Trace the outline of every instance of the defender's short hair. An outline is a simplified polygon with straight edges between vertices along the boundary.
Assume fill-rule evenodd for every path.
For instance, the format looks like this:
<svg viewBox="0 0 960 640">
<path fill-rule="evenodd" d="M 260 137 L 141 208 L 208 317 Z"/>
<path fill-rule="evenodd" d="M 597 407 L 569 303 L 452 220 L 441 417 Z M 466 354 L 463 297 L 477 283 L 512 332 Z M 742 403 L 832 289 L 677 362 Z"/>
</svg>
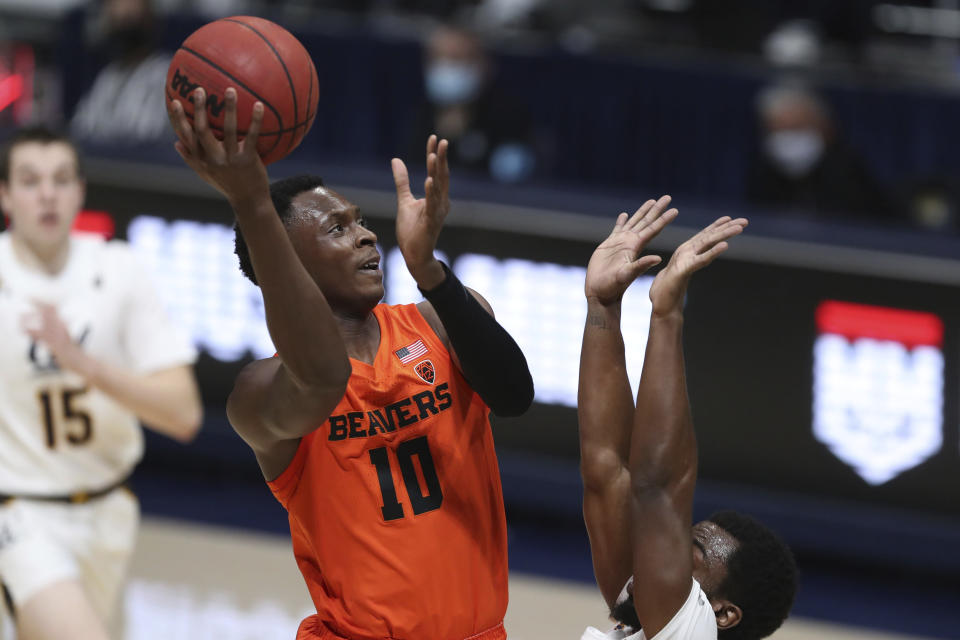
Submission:
<svg viewBox="0 0 960 640">
<path fill-rule="evenodd" d="M 70 147 L 76 158 L 78 176 L 82 178 L 84 174 L 80 152 L 73 140 L 66 135 L 53 130 L 45 126 L 32 126 L 17 130 L 3 145 L 0 155 L 0 181 L 9 182 L 10 175 L 12 152 L 18 146 L 30 143 L 46 144 L 61 143 Z"/>
<path fill-rule="evenodd" d="M 292 217 L 292 201 L 300 194 L 324 185 L 321 177 L 310 175 L 299 175 L 276 181 L 270 185 L 270 196 L 279 217 L 286 227 Z M 235 224 L 235 252 L 239 259 L 240 270 L 250 281 L 259 286 L 250 257 L 248 247 L 238 224 Z"/>
<path fill-rule="evenodd" d="M 788 615 L 792 606 L 797 586 L 797 571 L 794 557 L 787 545 L 771 530 L 753 518 L 733 511 L 722 511 L 712 515 L 708 520 L 725 530 L 738 541 L 738 547 L 727 563 L 728 576 L 716 591 L 718 595 L 727 599 L 741 608 L 742 618 L 739 624 L 729 629 L 720 630 L 717 637 L 721 640 L 756 640 L 767 637 L 779 628 Z"/>
</svg>

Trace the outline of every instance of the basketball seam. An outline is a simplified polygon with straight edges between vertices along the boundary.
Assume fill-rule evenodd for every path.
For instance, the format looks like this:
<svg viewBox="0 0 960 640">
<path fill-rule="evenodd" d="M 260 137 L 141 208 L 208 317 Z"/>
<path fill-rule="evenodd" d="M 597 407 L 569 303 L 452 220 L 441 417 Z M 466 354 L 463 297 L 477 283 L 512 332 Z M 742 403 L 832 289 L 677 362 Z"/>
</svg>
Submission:
<svg viewBox="0 0 960 640">
<path fill-rule="evenodd" d="M 285 62 L 270 40 L 268 39 L 254 27 L 246 23 L 230 18 L 224 18 L 223 21 L 241 25 L 251 30 L 266 43 L 280 63 L 288 80 L 293 100 L 294 112 L 294 121 L 298 123 L 298 107 L 296 91 L 292 78 Z M 292 135 L 288 144 L 287 153 L 292 149 L 294 139 Z M 312 76 L 310 80 L 312 84 Z"/>
<path fill-rule="evenodd" d="M 309 111 L 309 107 L 312 102 L 313 80 L 316 75 L 316 71 L 312 59 L 310 61 L 311 67 L 309 77 L 309 86 L 306 107 Z M 309 123 L 309 116 L 307 120 Z M 318 83 L 319 85 L 319 78 Z"/>
<path fill-rule="evenodd" d="M 205 62 L 225 76 L 229 78 L 246 91 L 271 110 L 277 118 L 279 129 L 283 129 L 282 117 L 276 108 L 248 87 L 242 82 L 224 69 L 219 65 L 196 51 L 182 45 L 180 49 L 196 57 Z M 280 142 L 278 138 L 267 153 L 272 152 Z"/>
</svg>

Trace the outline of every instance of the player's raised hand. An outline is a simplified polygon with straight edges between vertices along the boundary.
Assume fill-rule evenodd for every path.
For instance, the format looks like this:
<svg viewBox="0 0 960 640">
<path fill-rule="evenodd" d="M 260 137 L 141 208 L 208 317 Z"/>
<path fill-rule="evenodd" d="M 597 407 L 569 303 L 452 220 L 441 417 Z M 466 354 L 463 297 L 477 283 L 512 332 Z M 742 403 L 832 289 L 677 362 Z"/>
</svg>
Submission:
<svg viewBox="0 0 960 640">
<path fill-rule="evenodd" d="M 662 261 L 658 256 L 639 256 L 649 242 L 678 215 L 677 208 L 667 209 L 672 199 L 666 195 L 655 201 L 650 199 L 631 216 L 626 213 L 620 214 L 610 235 L 595 250 L 588 264 L 585 285 L 586 298 L 594 298 L 602 304 L 608 305 L 619 301 L 630 284 L 643 273 Z"/>
<path fill-rule="evenodd" d="M 78 372 L 84 359 L 82 349 L 73 340 L 69 334 L 66 326 L 53 305 L 38 301 L 34 301 L 34 310 L 25 314 L 21 317 L 21 326 L 28 335 L 35 340 L 46 346 L 62 369 Z"/>
<path fill-rule="evenodd" d="M 417 199 L 410 189 L 408 170 L 402 160 L 394 158 L 391 163 L 397 193 L 398 205 L 396 227 L 397 242 L 410 272 L 422 288 L 428 289 L 442 281 L 443 272 L 433 255 L 442 226 L 450 208 L 449 187 L 448 142 L 431 135 L 427 143 L 427 177 L 424 184 L 425 197 Z"/>
<path fill-rule="evenodd" d="M 178 139 L 174 146 L 186 163 L 202 178 L 227 197 L 232 205 L 258 198 L 269 197 L 269 184 L 266 170 L 257 152 L 257 142 L 262 123 L 264 108 L 261 102 L 254 104 L 250 127 L 241 141 L 237 129 L 237 96 L 235 88 L 228 88 L 225 93 L 225 116 L 223 141 L 217 140 L 209 126 L 206 111 L 206 95 L 202 87 L 193 91 L 194 119 L 192 126 L 187 118 L 181 103 L 177 99 L 170 104 L 168 114 Z"/>
<path fill-rule="evenodd" d="M 728 215 L 718 219 L 678 247 L 665 268 L 658 273 L 651 286 L 649 295 L 653 306 L 653 315 L 667 314 L 677 311 L 682 311 L 682 303 L 689 280 L 694 273 L 711 263 L 728 248 L 727 240 L 741 233 L 749 222 L 746 218 L 731 219 Z"/>
</svg>

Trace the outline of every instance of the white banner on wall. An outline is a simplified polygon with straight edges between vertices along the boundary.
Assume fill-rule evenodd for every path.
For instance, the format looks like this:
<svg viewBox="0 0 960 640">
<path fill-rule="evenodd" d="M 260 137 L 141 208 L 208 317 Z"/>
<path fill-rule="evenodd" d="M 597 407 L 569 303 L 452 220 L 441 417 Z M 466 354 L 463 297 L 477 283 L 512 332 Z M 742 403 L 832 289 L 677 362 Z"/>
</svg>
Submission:
<svg viewBox="0 0 960 640">
<path fill-rule="evenodd" d="M 229 226 L 186 220 L 169 221 L 153 216 L 137 216 L 128 227 L 128 239 L 153 276 L 160 295 L 173 318 L 190 332 L 196 345 L 218 360 L 232 362 L 247 356 L 268 357 L 275 353 L 266 328 L 261 292 L 240 273 L 234 250 L 234 230 Z M 488 299 L 499 321 L 521 345 L 533 375 L 537 402 L 576 407 L 580 346 L 587 307 L 583 292 L 585 267 L 516 259 L 501 259 L 485 254 L 470 253 L 459 256 L 450 267 L 462 281 Z M 628 373 L 635 391 L 642 367 L 651 309 L 648 295 L 652 277 L 642 277 L 629 289 L 623 300 L 623 328 Z M 395 246 L 382 255 L 387 304 L 403 304 L 422 299 L 404 264 L 401 253 Z M 441 251 L 438 257 L 448 260 Z"/>
</svg>

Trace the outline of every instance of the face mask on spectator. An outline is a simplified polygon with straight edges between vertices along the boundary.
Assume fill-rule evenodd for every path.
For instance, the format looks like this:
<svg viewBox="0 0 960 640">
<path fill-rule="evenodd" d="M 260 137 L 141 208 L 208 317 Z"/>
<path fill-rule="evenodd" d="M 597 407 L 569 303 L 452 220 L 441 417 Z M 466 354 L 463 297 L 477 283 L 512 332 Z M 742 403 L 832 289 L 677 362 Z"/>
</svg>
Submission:
<svg viewBox="0 0 960 640">
<path fill-rule="evenodd" d="M 467 102 L 478 96 L 481 86 L 481 70 L 478 65 L 467 62 L 445 61 L 438 61 L 430 64 L 426 72 L 426 89 L 428 97 L 433 103 L 440 105 L 449 105 Z"/>
<path fill-rule="evenodd" d="M 807 175 L 821 158 L 825 147 L 825 142 L 821 134 L 816 129 L 799 129 L 795 130 L 782 130 L 767 135 L 765 142 L 766 152 L 777 167 L 787 175 L 795 178 Z"/>
</svg>

